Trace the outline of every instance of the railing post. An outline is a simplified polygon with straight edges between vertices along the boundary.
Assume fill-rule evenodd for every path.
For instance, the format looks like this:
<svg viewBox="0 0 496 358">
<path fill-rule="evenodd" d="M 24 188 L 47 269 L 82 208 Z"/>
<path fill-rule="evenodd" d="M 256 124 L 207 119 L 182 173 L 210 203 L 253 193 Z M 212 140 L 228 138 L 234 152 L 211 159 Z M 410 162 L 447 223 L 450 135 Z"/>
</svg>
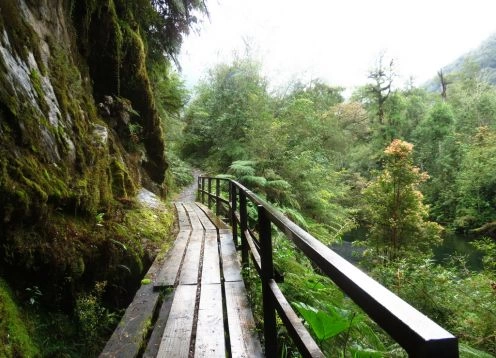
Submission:
<svg viewBox="0 0 496 358">
<path fill-rule="evenodd" d="M 205 177 L 202 177 L 202 181 L 201 188 L 202 188 L 201 195 L 201 201 L 204 205 L 205 203 Z"/>
<path fill-rule="evenodd" d="M 220 179 L 216 178 L 216 191 L 215 189 L 216 195 L 216 216 L 219 216 L 220 210 Z"/>
<path fill-rule="evenodd" d="M 248 245 L 245 232 L 246 233 L 248 226 L 247 204 L 246 197 L 245 193 L 241 190 L 239 190 L 239 200 L 240 222 L 240 229 L 242 260 L 242 264 L 245 268 L 248 263 Z"/>
<path fill-rule="evenodd" d="M 236 217 L 237 203 L 236 192 L 236 188 L 235 184 L 231 181 L 229 181 L 230 190 L 230 201 L 231 205 L 230 210 L 231 220 L 231 224 L 233 236 L 233 238 L 235 245 L 238 245 L 238 238 L 237 229 L 238 227 Z"/>
<path fill-rule="evenodd" d="M 208 189 L 208 208 L 211 209 L 212 201 L 212 197 L 211 199 L 212 194 L 212 190 L 211 179 L 209 176 L 207 181 Z"/>
<path fill-rule="evenodd" d="M 273 277 L 273 255 L 272 248 L 271 223 L 266 213 L 265 209 L 262 205 L 258 205 L 258 219 L 260 248 L 262 289 L 263 303 L 264 325 L 265 355 L 267 357 L 276 357 L 277 353 L 277 333 L 275 307 L 270 290 L 269 282 Z"/>
<path fill-rule="evenodd" d="M 201 196 L 201 176 L 198 176 L 197 179 L 197 199 L 200 200 Z"/>
</svg>

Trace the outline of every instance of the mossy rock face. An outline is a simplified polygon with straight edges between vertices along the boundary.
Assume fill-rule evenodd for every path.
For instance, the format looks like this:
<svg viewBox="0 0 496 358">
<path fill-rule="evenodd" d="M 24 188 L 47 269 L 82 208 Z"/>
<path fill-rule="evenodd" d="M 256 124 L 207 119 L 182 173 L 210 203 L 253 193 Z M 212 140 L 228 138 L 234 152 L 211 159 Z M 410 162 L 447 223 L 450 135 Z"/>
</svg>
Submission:
<svg viewBox="0 0 496 358">
<path fill-rule="evenodd" d="M 90 73 L 77 51 L 75 30 L 68 26 L 71 22 L 68 9 L 51 9 L 45 1 L 22 10 L 19 1 L 1 3 L 0 32 L 9 26 L 6 32 L 0 38 L 0 45 L 3 49 L 0 55 L 0 171 L 0 219 L 9 226 L 20 222 L 22 217 L 27 223 L 45 217 L 54 210 L 77 214 L 94 215 L 98 212 L 108 210 L 117 198 L 133 196 L 138 183 L 138 163 L 126 153 L 117 133 L 108 127 L 97 114 L 91 83 L 95 83 L 95 92 L 118 92 L 119 86 L 118 77 L 122 37 L 113 2 L 78 2 L 74 6 L 87 7 L 87 11 L 91 16 L 82 20 L 89 25 L 88 36 L 97 30 L 102 32 L 87 57 L 94 62 L 90 62 Z M 30 26 L 27 19 L 39 18 L 54 18 L 59 25 L 55 30 L 50 28 L 53 24 Z M 103 21 L 96 23 L 92 20 L 96 15 Z M 6 18 L 9 14 L 15 14 L 16 19 Z M 60 24 L 68 27 L 60 31 Z M 45 55 L 42 61 L 40 47 Z M 67 18 L 60 18 L 64 13 Z"/>
<path fill-rule="evenodd" d="M 163 183 L 168 165 L 165 156 L 165 145 L 160 121 L 155 104 L 152 89 L 146 67 L 146 55 L 144 43 L 134 20 L 129 12 L 125 12 L 125 6 L 119 6 L 121 13 L 116 10 L 115 2 L 111 0 L 99 6 L 87 6 L 82 2 L 75 5 L 74 18 L 79 35 L 79 45 L 88 62 L 90 72 L 94 85 L 94 95 L 97 101 L 102 102 L 107 95 L 121 96 L 128 99 L 135 111 L 139 114 L 138 123 L 143 129 L 143 141 L 146 157 L 143 167 L 154 182 L 159 184 Z"/>
<path fill-rule="evenodd" d="M 84 58 L 79 54 L 75 29 L 70 26 L 69 2 L 58 2 L 55 8 L 50 7 L 50 1 L 21 3 L 21 0 L 14 0 L 0 3 L 0 222 L 0 267 L 19 276 L 19 280 L 40 280 L 53 287 L 52 302 L 70 301 L 75 292 L 87 283 L 92 284 L 95 280 L 124 281 L 133 276 L 137 281 L 143 267 L 143 251 L 138 244 L 128 244 L 134 240 L 125 229 L 122 234 L 115 227 L 103 228 L 95 226 L 95 218 L 102 213 L 115 216 L 123 208 L 118 200 L 131 200 L 139 184 L 139 161 L 125 150 L 120 137 L 98 114 L 93 96 L 93 79 Z M 122 40 L 113 36 L 118 29 L 115 10 L 111 2 L 78 2 L 76 6 L 101 6 L 99 14 L 109 21 L 108 36 L 102 40 L 101 46 L 115 48 L 109 54 L 110 58 L 118 58 Z M 130 249 L 123 251 L 110 240 L 122 241 Z M 123 267 L 128 267 L 133 274 L 125 276 Z M 118 69 L 117 60 L 110 67 Z M 111 80 L 102 87 L 110 86 Z"/>
</svg>

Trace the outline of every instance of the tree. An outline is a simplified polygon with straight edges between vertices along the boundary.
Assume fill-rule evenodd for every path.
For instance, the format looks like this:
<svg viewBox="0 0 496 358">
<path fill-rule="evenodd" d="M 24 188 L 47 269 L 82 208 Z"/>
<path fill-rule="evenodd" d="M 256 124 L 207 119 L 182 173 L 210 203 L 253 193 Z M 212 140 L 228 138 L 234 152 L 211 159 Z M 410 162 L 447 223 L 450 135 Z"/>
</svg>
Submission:
<svg viewBox="0 0 496 358">
<path fill-rule="evenodd" d="M 480 127 L 469 143 L 464 146 L 464 154 L 456 181 L 456 185 L 458 193 L 458 198 L 456 208 L 456 216 L 455 225 L 463 229 L 495 225 L 496 209 L 496 131 L 487 127 Z"/>
<path fill-rule="evenodd" d="M 428 179 L 428 175 L 413 165 L 412 155 L 413 145 L 404 141 L 396 139 L 383 151 L 386 157 L 384 169 L 368 186 L 364 191 L 365 198 L 367 203 L 366 214 L 370 227 L 369 236 L 370 245 L 380 254 L 389 259 L 395 259 L 409 252 L 426 252 L 431 245 L 439 241 L 441 226 L 436 223 L 427 221 L 428 207 L 422 203 L 423 197 L 418 188 L 421 183 Z"/>
<path fill-rule="evenodd" d="M 448 80 L 443 72 L 442 68 L 441 70 L 439 70 L 437 74 L 441 87 L 441 96 L 444 101 L 446 101 L 447 97 L 447 86 L 452 82 Z"/>
<path fill-rule="evenodd" d="M 261 76 L 259 64 L 251 59 L 247 58 L 237 58 L 230 64 L 220 64 L 210 71 L 208 76 L 196 89 L 196 95 L 186 111 L 185 118 L 186 124 L 184 136 L 183 154 L 191 159 L 208 159 L 211 170 L 219 172 L 225 172 L 234 160 L 250 160 L 249 141 L 249 136 L 255 126 L 263 131 L 270 123 L 269 98 L 265 79 Z"/>
<path fill-rule="evenodd" d="M 369 73 L 368 78 L 374 82 L 365 88 L 374 101 L 377 117 L 380 124 L 384 124 L 385 114 L 385 105 L 392 91 L 392 84 L 396 74 L 394 71 L 394 60 L 390 59 L 389 65 L 384 65 L 384 54 L 381 54 L 376 65 Z"/>
</svg>

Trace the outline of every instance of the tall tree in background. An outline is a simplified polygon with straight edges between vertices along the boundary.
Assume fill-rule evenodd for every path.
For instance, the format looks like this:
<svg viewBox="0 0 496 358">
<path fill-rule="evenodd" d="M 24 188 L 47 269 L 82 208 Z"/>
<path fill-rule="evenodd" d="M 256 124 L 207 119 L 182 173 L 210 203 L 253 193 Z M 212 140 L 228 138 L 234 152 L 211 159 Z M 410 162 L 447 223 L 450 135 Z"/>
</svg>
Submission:
<svg viewBox="0 0 496 358">
<path fill-rule="evenodd" d="M 426 252 L 430 246 L 438 241 L 441 229 L 438 224 L 426 220 L 428 216 L 428 207 L 422 203 L 423 196 L 418 188 L 420 183 L 428 179 L 428 175 L 413 165 L 412 154 L 413 144 L 396 139 L 385 149 L 386 160 L 384 169 L 369 185 L 364 191 L 365 198 L 368 204 L 366 214 L 371 227 L 369 236 L 370 244 L 378 253 L 389 259 L 395 259 L 410 252 Z"/>
<path fill-rule="evenodd" d="M 448 81 L 448 80 L 443 72 L 442 68 L 441 70 L 439 70 L 437 74 L 441 87 L 441 96 L 444 101 L 446 101 L 447 97 L 447 86 L 452 82 Z"/>
<path fill-rule="evenodd" d="M 367 91 L 373 100 L 376 107 L 376 112 L 379 123 L 383 125 L 385 117 L 385 105 L 392 91 L 392 85 L 396 75 L 394 71 L 394 59 L 390 60 L 388 65 L 384 64 L 384 54 L 381 54 L 376 65 L 369 73 L 368 78 L 374 82 L 366 87 Z"/>
<path fill-rule="evenodd" d="M 266 80 L 260 75 L 260 64 L 250 59 L 238 59 L 231 64 L 220 64 L 210 71 L 208 77 L 196 88 L 196 95 L 185 115 L 186 124 L 184 142 L 182 150 L 184 155 L 194 160 L 208 159 L 207 166 L 218 172 L 226 172 L 232 162 L 239 160 L 248 160 L 250 156 L 247 140 L 248 135 L 254 126 L 260 126 L 260 122 L 265 123 L 270 116 Z"/>
</svg>

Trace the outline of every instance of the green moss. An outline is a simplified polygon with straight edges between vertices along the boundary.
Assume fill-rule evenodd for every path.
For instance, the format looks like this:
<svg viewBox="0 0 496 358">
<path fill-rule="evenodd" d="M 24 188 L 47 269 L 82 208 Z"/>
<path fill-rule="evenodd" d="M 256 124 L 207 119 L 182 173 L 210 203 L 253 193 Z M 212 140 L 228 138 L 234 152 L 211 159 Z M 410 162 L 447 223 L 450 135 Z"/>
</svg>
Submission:
<svg viewBox="0 0 496 358">
<path fill-rule="evenodd" d="M 169 234 L 174 222 L 174 211 L 170 208 L 165 206 L 162 208 L 152 208 L 142 207 L 129 212 L 126 217 L 127 226 L 135 228 L 133 229 L 138 238 L 145 239 L 156 242 L 162 242 Z"/>
<path fill-rule="evenodd" d="M 41 79 L 40 75 L 38 71 L 34 69 L 32 69 L 30 73 L 30 78 L 34 89 L 39 99 L 44 99 L 44 95 L 45 95 L 42 88 Z"/>
<path fill-rule="evenodd" d="M 25 320 L 14 300 L 12 293 L 4 280 L 0 278 L 0 357 L 35 357 L 40 355 L 38 349 L 31 339 L 25 324 Z"/>
<path fill-rule="evenodd" d="M 129 173 L 124 164 L 115 158 L 113 158 L 111 162 L 112 184 L 113 192 L 117 197 L 126 198 L 130 196 L 134 196 L 136 192 L 136 188 L 133 182 Z"/>
<path fill-rule="evenodd" d="M 40 40 L 37 34 L 25 20 L 23 16 L 20 16 L 21 11 L 17 1 L 0 1 L 0 15 L 2 19 L 1 23 L 9 35 L 10 43 L 16 53 L 26 62 L 30 51 L 33 51 L 34 56 L 38 64 L 42 64 L 41 57 L 41 53 L 39 47 Z"/>
</svg>

